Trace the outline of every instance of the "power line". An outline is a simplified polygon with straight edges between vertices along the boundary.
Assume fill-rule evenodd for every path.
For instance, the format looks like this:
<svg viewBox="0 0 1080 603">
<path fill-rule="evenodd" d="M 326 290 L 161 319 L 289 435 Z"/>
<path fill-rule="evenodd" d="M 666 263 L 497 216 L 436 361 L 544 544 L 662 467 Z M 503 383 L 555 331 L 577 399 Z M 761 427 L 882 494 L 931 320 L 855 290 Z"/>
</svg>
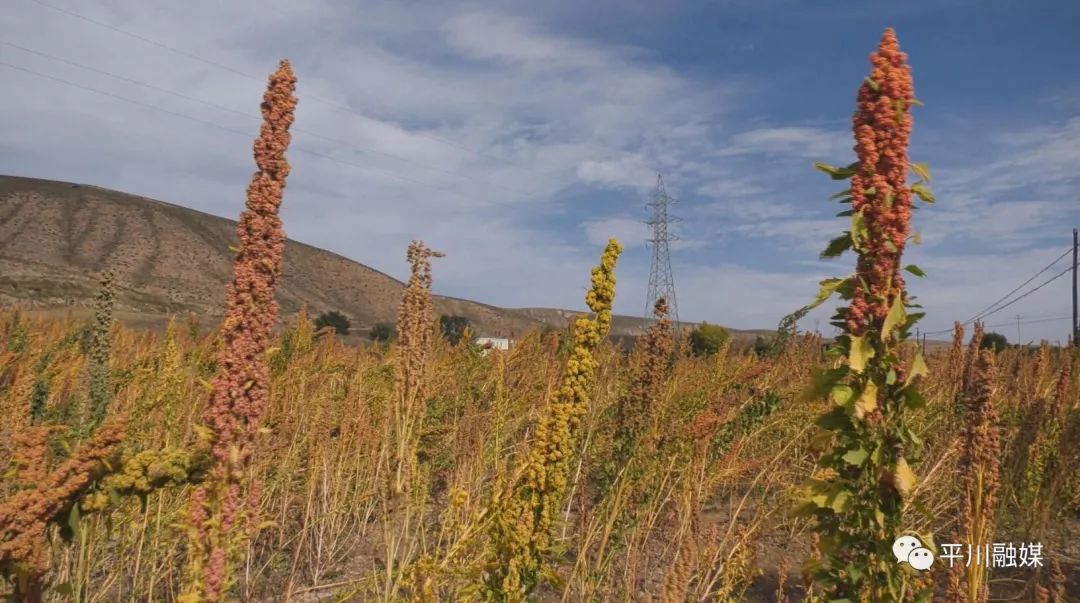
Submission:
<svg viewBox="0 0 1080 603">
<path fill-rule="evenodd" d="M 256 120 L 262 120 L 261 116 L 232 108 L 224 105 L 165 88 L 140 80 L 116 74 L 108 71 L 3 40 L 0 40 L 0 44 L 49 59 L 155 91 L 171 95 L 230 113 Z M 293 127 L 292 132 L 300 133 L 334 143 L 359 152 L 380 155 L 454 177 L 475 181 L 469 176 L 419 162 L 397 155 L 357 145 L 348 141 L 326 136 L 303 128 Z M 493 183 L 488 183 L 495 187 L 528 198 L 535 198 L 540 196 Z"/>
<path fill-rule="evenodd" d="M 39 0 L 29 0 L 39 5 L 81 20 L 88 23 L 116 32 L 213 67 L 224 70 L 243 77 L 264 83 L 265 79 L 222 63 L 161 42 L 134 32 L 105 23 L 74 11 Z M 483 157 L 499 161 L 511 165 L 506 158 L 486 153 L 466 146 L 444 137 L 426 133 L 413 131 L 409 134 L 421 137 Z M 305 95 L 306 98 L 365 120 L 377 121 L 345 105 L 314 95 Z M 512 166 L 538 175 L 550 176 L 524 166 Z"/>
<path fill-rule="evenodd" d="M 1044 273 L 1071 252 L 1071 247 L 1046 266 L 1032 276 L 1026 281 L 986 308 L 978 313 L 973 317 L 967 320 L 964 324 L 969 324 L 985 316 L 991 310 L 1025 286 L 1031 282 L 1040 275 Z"/>
<path fill-rule="evenodd" d="M 66 80 L 24 67 L 1 61 L 0 65 L 13 69 L 25 72 L 39 77 L 132 104 L 186 119 L 251 139 L 255 135 L 245 131 L 232 128 L 214 122 L 164 108 L 153 104 L 140 101 Z M 437 191 L 457 196 L 472 201 L 474 197 L 453 190 L 440 187 L 378 168 L 350 162 L 328 155 L 297 146 L 291 146 L 289 149 L 345 165 L 383 174 L 393 178 Z"/>
<path fill-rule="evenodd" d="M 962 324 L 966 325 L 975 320 L 980 320 L 997 313 L 1027 297 L 1060 278 L 1071 271 L 1074 266 L 1070 265 L 1054 276 L 1032 289 L 1001 306 L 976 318 Z M 944 330 L 929 332 L 926 334 L 931 335 L 945 333 L 953 329 L 944 329 Z M 1044 268 L 1039 274 L 1046 271 Z"/>
<path fill-rule="evenodd" d="M 1018 286 L 986 308 L 967 320 L 961 323 L 963 327 L 992 314 L 1007 306 L 997 307 L 1000 303 L 1004 301 L 1052 267 L 1069 253 L 1071 252 L 1071 247 L 1061 255 L 1056 258 L 1046 266 L 1037 272 L 1022 284 Z M 949 332 L 953 329 L 943 329 L 943 330 L 927 332 L 928 335 L 935 335 Z"/>
<path fill-rule="evenodd" d="M 1047 281 L 1044 282 L 1030 291 L 1014 299 L 1007 304 L 991 312 L 983 313 L 982 319 L 993 315 L 1016 303 L 1029 295 L 1038 291 L 1044 287 L 1062 277 L 1072 269 L 1071 264 L 1070 266 L 1056 274 Z"/>
<path fill-rule="evenodd" d="M 1030 320 L 1023 320 L 1019 323 L 1023 325 L 1032 324 L 1036 324 L 1050 322 L 1054 322 L 1071 319 L 1071 316 L 1063 316 L 1061 317 L 1046 318 Z M 992 325 L 985 325 L 985 328 L 999 328 L 1011 326 L 1017 323 L 1015 321 L 1007 323 L 1000 323 Z"/>
</svg>

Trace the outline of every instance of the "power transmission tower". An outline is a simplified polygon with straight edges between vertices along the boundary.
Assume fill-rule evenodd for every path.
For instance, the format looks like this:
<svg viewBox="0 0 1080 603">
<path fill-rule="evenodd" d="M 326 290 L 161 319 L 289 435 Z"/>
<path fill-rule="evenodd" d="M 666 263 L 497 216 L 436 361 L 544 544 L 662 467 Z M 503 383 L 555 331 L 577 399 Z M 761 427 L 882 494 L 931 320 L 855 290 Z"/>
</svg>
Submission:
<svg viewBox="0 0 1080 603">
<path fill-rule="evenodd" d="M 679 219 L 667 213 L 670 205 L 678 201 L 668 195 L 661 175 L 658 173 L 656 190 L 647 206 L 651 212 L 651 218 L 644 223 L 652 227 L 652 238 L 648 239 L 653 248 L 652 259 L 645 312 L 646 318 L 652 318 L 654 306 L 658 299 L 663 298 L 667 301 L 670 317 L 677 328 L 679 323 L 673 275 L 670 257 L 669 242 L 678 238 L 669 231 L 669 225 Z"/>
</svg>

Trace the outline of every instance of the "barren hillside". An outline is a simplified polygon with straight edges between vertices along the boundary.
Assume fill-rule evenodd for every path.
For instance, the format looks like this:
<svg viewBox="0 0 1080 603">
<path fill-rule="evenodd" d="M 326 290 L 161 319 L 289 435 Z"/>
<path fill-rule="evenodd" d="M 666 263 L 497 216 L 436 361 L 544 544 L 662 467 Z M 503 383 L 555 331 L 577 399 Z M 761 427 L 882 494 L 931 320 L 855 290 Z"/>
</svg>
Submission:
<svg viewBox="0 0 1080 603">
<path fill-rule="evenodd" d="M 86 185 L 0 175 L 0 303 L 17 302 L 41 309 L 86 308 L 96 292 L 99 272 L 110 267 L 116 272 L 120 315 L 149 320 L 163 315 L 194 313 L 201 316 L 219 317 L 224 303 L 224 288 L 231 275 L 232 246 L 235 242 L 235 222 L 160 201 Z M 403 284 L 392 277 L 333 253 L 290 240 L 287 244 L 283 266 L 284 278 L 277 295 L 285 317 L 306 304 L 311 312 L 337 310 L 345 313 L 359 330 L 395 319 Z M 515 311 L 442 296 L 435 301 L 438 313 L 464 315 L 484 333 L 520 333 L 540 323 Z"/>
</svg>

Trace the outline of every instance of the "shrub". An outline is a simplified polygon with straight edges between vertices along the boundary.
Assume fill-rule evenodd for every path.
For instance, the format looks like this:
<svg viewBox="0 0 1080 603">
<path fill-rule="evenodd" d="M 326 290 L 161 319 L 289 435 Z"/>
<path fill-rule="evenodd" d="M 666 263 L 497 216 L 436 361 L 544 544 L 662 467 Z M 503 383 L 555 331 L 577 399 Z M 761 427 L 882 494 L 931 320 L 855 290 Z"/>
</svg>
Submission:
<svg viewBox="0 0 1080 603">
<path fill-rule="evenodd" d="M 394 326 L 392 324 L 384 323 L 377 323 L 371 330 L 369 334 L 369 338 L 374 341 L 391 341 L 396 335 Z"/>
<path fill-rule="evenodd" d="M 347 317 L 336 311 L 330 311 L 319 314 L 314 323 L 317 331 L 321 331 L 325 328 L 329 327 L 333 328 L 335 333 L 341 335 L 347 335 L 351 329 L 351 324 Z"/>
<path fill-rule="evenodd" d="M 984 335 L 980 344 L 980 349 L 990 349 L 996 352 L 1001 352 L 1009 346 L 1005 336 L 996 332 L 989 332 Z"/>
<path fill-rule="evenodd" d="M 723 327 L 703 322 L 702 325 L 691 332 L 690 337 L 691 349 L 695 355 L 712 355 L 717 353 L 721 348 L 730 338 L 730 333 Z"/>
<path fill-rule="evenodd" d="M 453 345 L 457 345 L 461 340 L 465 333 L 465 331 L 471 327 L 470 321 L 465 316 L 455 316 L 441 315 L 439 320 L 440 324 L 440 329 L 444 337 Z"/>
</svg>

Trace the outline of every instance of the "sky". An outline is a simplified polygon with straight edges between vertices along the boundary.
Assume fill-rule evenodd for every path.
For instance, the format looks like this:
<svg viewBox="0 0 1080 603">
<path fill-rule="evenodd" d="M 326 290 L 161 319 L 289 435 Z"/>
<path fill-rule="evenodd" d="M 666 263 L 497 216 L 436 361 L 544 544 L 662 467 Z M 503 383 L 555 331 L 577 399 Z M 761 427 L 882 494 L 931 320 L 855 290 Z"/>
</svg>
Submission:
<svg viewBox="0 0 1080 603">
<path fill-rule="evenodd" d="M 418 238 L 447 255 L 434 264 L 435 292 L 503 306 L 583 309 L 590 271 L 610 236 L 627 248 L 617 267 L 616 312 L 644 315 L 650 260 L 645 205 L 660 173 L 676 204 L 672 261 L 680 319 L 766 329 L 815 297 L 820 279 L 852 273 L 855 258 L 818 259 L 826 243 L 849 227 L 830 195 L 845 187 L 812 168 L 815 161 L 844 166 L 854 161 L 850 123 L 856 93 L 884 28 L 894 27 L 912 66 L 918 99 L 910 158 L 929 165 L 936 201 L 913 215 L 922 244 L 908 246 L 904 260 L 925 269 L 926 278 L 909 277 L 909 288 L 927 313 L 920 327 L 930 333 L 973 318 L 1068 250 L 1080 213 L 1080 6 L 1071 1 L 946 0 L 894 2 L 755 0 L 645 2 L 641 0 L 457 2 L 306 0 L 219 1 L 7 0 L 0 12 L 0 173 L 92 184 L 163 200 L 235 220 L 254 167 L 251 154 L 266 77 L 287 57 L 299 80 L 283 221 L 288 235 L 404 279 L 408 241 Z M 1065 341 L 1069 330 L 1071 280 L 1067 274 L 985 320 L 1012 341 Z M 831 334 L 831 301 L 802 320 L 799 328 Z M 1023 293 L 1067 269 L 1072 257 L 1064 257 L 1019 292 Z"/>
</svg>

